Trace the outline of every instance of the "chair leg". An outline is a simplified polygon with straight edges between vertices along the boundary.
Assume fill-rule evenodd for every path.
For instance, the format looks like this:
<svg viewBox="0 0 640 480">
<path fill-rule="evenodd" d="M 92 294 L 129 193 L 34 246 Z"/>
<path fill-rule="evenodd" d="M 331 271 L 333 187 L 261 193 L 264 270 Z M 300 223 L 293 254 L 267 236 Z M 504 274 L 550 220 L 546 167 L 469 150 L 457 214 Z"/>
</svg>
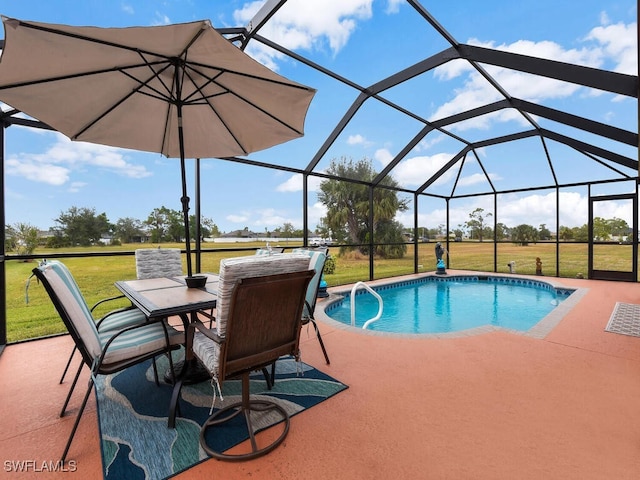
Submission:
<svg viewBox="0 0 640 480">
<path fill-rule="evenodd" d="M 319 329 L 314 319 L 313 318 L 309 318 L 309 320 L 313 325 L 316 332 L 317 337 L 324 355 L 326 362 L 327 365 L 329 365 L 330 361 L 323 342 Z"/>
<path fill-rule="evenodd" d="M 68 360 L 65 368 L 60 379 L 59 383 L 62 384 L 69 368 L 77 348 L 75 344 Z"/>
<path fill-rule="evenodd" d="M 174 429 L 176 416 L 180 409 L 179 404 L 180 395 L 185 376 L 191 362 L 185 359 L 182 365 L 182 368 L 177 378 L 170 352 L 169 355 L 169 359 L 172 376 L 174 380 L 173 385 L 173 390 L 170 402 L 168 421 L 168 428 Z"/>
<path fill-rule="evenodd" d="M 268 390 L 271 390 L 274 384 L 272 378 L 266 367 L 262 367 L 262 372 L 266 382 Z M 275 364 L 275 362 L 272 366 L 272 370 L 274 368 Z"/>
<path fill-rule="evenodd" d="M 69 401 L 74 390 L 80 375 L 82 368 L 84 365 L 84 363 L 81 363 L 77 371 L 65 401 L 61 411 L 60 413 L 60 417 L 63 417 L 66 411 Z"/>
<path fill-rule="evenodd" d="M 242 401 L 232 404 L 217 411 L 205 421 L 200 432 L 200 445 L 207 454 L 216 459 L 231 461 L 240 461 L 253 459 L 264 455 L 270 452 L 283 442 L 288 433 L 290 426 L 290 419 L 288 413 L 281 406 L 274 402 L 264 400 L 250 399 L 249 384 L 249 372 L 242 374 Z M 244 416 L 251 445 L 251 453 L 229 454 L 216 451 L 210 448 L 206 441 L 206 434 L 209 429 L 222 424 L 241 414 Z M 282 424 L 283 431 L 274 441 L 263 447 L 259 447 L 255 435 L 254 429 L 252 425 L 251 416 L 252 411 L 262 412 L 267 411 L 273 411 L 278 413 L 282 420 L 273 424 Z"/>
<path fill-rule="evenodd" d="M 154 376 L 156 386 L 159 386 L 159 380 L 157 367 L 156 362 L 156 357 L 152 358 L 152 361 Z"/>
<path fill-rule="evenodd" d="M 94 378 L 90 378 L 88 387 L 81 406 L 79 411 L 74 422 L 74 424 L 61 459 L 63 465 L 67 455 L 71 444 L 74 437 L 82 415 L 86 406 L 88 399 L 94 384 L 93 379 Z"/>
</svg>

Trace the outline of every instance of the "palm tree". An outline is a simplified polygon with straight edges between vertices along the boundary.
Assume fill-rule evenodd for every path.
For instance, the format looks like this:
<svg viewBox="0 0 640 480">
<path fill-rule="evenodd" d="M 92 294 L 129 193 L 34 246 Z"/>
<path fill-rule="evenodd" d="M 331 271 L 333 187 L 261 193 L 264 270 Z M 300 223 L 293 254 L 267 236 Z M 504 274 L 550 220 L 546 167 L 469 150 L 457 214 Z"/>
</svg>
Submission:
<svg viewBox="0 0 640 480">
<path fill-rule="evenodd" d="M 369 224 L 369 184 L 378 174 L 373 168 L 371 161 L 365 158 L 357 162 L 343 157 L 339 160 L 333 160 L 327 170 L 328 174 L 342 178 L 353 179 L 358 182 L 343 181 L 331 179 L 325 180 L 321 183 L 318 198 L 327 208 L 327 214 L 323 221 L 326 226 L 330 229 L 340 242 L 349 241 L 349 243 L 358 244 L 366 240 L 371 226 L 375 233 L 383 234 L 380 228 L 383 224 L 385 237 L 390 232 L 389 225 L 397 229 L 397 225 L 390 224 L 398 211 L 404 211 L 408 208 L 407 201 L 399 198 L 396 191 L 385 187 L 398 187 L 397 182 L 390 176 L 385 178 L 373 192 L 373 225 Z M 377 243 L 384 242 L 384 239 L 377 239 Z"/>
</svg>

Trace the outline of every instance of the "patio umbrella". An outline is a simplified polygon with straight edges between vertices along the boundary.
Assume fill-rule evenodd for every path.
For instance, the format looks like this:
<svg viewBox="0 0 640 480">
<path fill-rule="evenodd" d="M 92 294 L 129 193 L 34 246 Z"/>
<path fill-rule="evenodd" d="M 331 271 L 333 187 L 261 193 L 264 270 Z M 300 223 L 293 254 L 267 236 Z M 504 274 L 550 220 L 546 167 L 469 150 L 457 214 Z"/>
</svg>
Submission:
<svg viewBox="0 0 640 480">
<path fill-rule="evenodd" d="M 74 140 L 158 153 L 181 160 L 182 202 L 185 228 L 188 276 L 192 274 L 185 164 L 185 158 L 221 158 L 247 154 L 303 136 L 304 120 L 315 90 L 280 76 L 254 60 L 219 34 L 207 20 L 164 26 L 117 28 L 81 27 L 24 21 L 4 17 L 5 44 L 0 61 L 0 100 L 59 131 Z"/>
</svg>

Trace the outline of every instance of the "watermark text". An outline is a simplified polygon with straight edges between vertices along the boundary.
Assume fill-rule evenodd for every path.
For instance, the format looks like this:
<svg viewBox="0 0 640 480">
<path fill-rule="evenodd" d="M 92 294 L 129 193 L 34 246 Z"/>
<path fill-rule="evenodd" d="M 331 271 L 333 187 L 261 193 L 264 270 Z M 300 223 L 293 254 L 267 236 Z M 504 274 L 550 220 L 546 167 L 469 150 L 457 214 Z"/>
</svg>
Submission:
<svg viewBox="0 0 640 480">
<path fill-rule="evenodd" d="M 37 460 L 4 460 L 4 471 L 11 473 L 21 473 L 34 472 L 38 473 L 42 472 L 59 473 L 69 473 L 77 471 L 77 465 L 76 461 L 72 460 L 65 462 L 61 460 L 45 460 L 41 461 Z"/>
</svg>

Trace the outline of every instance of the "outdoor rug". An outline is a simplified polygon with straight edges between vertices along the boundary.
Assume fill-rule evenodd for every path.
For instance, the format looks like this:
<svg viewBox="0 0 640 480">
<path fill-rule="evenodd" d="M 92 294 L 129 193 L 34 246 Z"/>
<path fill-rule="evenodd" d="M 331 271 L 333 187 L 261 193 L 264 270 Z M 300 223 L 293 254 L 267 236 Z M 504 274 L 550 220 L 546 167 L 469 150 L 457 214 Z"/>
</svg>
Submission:
<svg viewBox="0 0 640 480">
<path fill-rule="evenodd" d="M 605 330 L 609 332 L 633 336 L 640 336 L 640 305 L 617 302 L 615 306 Z"/>
<path fill-rule="evenodd" d="M 159 387 L 155 385 L 151 360 L 113 375 L 99 377 L 96 383 L 96 393 L 104 475 L 104 479 L 163 479 L 183 471 L 209 458 L 200 447 L 199 440 L 200 427 L 210 414 L 213 390 L 209 381 L 183 386 L 180 407 L 175 429 L 167 428 L 167 418 L 172 386 L 161 382 Z M 267 396 L 278 401 L 292 416 L 318 404 L 349 387 L 306 364 L 298 364 L 291 358 L 282 358 L 277 363 L 275 387 L 269 391 L 261 372 L 251 376 L 251 393 Z M 231 426 L 224 432 L 219 428 L 215 437 L 209 439 L 209 445 L 219 450 L 225 450 L 249 438 L 241 422 Z M 241 380 L 225 381 L 222 391 L 224 402 L 220 402 L 219 395 L 216 401 L 217 408 L 240 400 Z M 161 379 L 168 364 L 167 357 L 156 359 Z M 270 426 L 274 421 L 264 417 L 259 420 L 263 429 Z"/>
</svg>

